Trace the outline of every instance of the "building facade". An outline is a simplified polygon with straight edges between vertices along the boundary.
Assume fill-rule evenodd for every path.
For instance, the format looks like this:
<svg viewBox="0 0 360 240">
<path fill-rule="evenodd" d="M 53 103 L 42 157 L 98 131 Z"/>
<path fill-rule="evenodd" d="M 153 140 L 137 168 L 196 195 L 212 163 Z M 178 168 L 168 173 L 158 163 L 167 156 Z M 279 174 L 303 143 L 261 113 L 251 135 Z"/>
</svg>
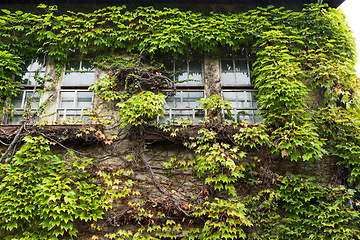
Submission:
<svg viewBox="0 0 360 240">
<path fill-rule="evenodd" d="M 47 150 L 34 157 L 36 164 L 56 154 L 65 161 L 64 169 L 74 169 L 80 165 L 79 171 L 86 177 L 59 175 L 63 183 L 74 179 L 73 185 L 46 201 L 46 207 L 53 206 L 46 218 L 31 209 L 13 218 L 12 202 L 0 196 L 1 213 L 7 214 L 0 221 L 4 226 L 0 232 L 0 237 L 20 239 L 30 232 L 36 236 L 85 239 L 242 239 L 305 238 L 328 239 L 335 237 L 356 239 L 359 229 L 356 197 L 359 185 L 357 149 L 360 141 L 356 125 L 357 99 L 357 82 L 353 67 L 355 57 L 353 40 L 340 13 L 335 10 L 343 1 L 313 1 L 206 1 L 185 2 L 171 1 L 69 1 L 65 3 L 54 1 L 25 3 L 16 0 L 2 5 L 1 30 L 2 78 L 1 87 L 8 90 L 1 95 L 3 112 L 0 138 L 2 146 L 2 191 L 23 190 L 17 185 L 9 185 L 6 176 L 14 176 L 11 170 L 27 153 L 24 148 L 42 149 L 41 145 L 30 145 L 41 141 Z M 49 171 L 39 175 L 47 178 L 29 185 L 43 187 L 53 173 Z M 77 197 L 70 210 L 55 210 L 70 203 L 69 194 Z M 351 197 L 341 185 L 353 189 Z M 37 210 L 39 202 L 28 203 Z M 94 194 L 83 191 L 87 186 Z M 69 219 L 63 221 L 65 211 Z M 50 164 L 58 162 L 52 157 Z M 326 216 L 315 219 L 314 215 Z"/>
</svg>

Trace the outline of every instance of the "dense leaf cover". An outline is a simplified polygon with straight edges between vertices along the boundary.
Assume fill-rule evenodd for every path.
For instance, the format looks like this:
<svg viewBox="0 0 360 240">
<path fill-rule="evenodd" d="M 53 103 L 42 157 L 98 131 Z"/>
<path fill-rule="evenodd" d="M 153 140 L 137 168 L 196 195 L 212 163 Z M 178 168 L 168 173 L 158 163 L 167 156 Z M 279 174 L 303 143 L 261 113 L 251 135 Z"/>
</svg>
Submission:
<svg viewBox="0 0 360 240">
<path fill-rule="evenodd" d="M 166 191 L 157 180 L 144 154 L 144 145 L 128 159 L 135 159 L 146 168 L 157 190 L 166 197 L 156 201 L 145 199 L 127 203 L 132 212 L 131 219 L 141 225 L 136 231 L 122 229 L 107 237 L 122 239 L 159 239 L 164 238 L 209 239 L 355 239 L 359 234 L 358 213 L 350 208 L 349 202 L 355 201 L 344 187 L 322 186 L 312 178 L 291 175 L 283 176 L 262 165 L 263 157 L 246 158 L 251 148 L 265 149 L 284 158 L 312 163 L 321 160 L 326 156 L 337 156 L 339 167 L 352 167 L 348 180 L 360 190 L 360 144 L 358 82 L 354 72 L 355 57 L 355 45 L 343 15 L 337 10 L 317 5 L 308 5 L 300 12 L 271 7 L 261 8 L 238 14 L 211 13 L 207 15 L 167 8 L 157 10 L 151 7 L 141 7 L 129 12 L 125 6 L 104 8 L 91 13 L 70 12 L 57 16 L 55 6 L 38 5 L 46 12 L 40 15 L 18 11 L 13 13 L 4 9 L 0 19 L 0 102 L 3 114 L 11 110 L 10 97 L 17 95 L 18 87 L 13 75 L 19 75 L 26 59 L 44 54 L 58 62 L 57 77 L 61 72 L 62 65 L 73 60 L 67 58 L 67 50 L 78 48 L 85 54 L 110 53 L 93 59 L 96 64 L 112 73 L 91 88 L 105 100 L 118 102 L 121 129 L 141 132 L 150 119 L 163 112 L 164 94 L 154 91 L 140 91 L 137 73 L 138 61 L 114 56 L 125 51 L 134 56 L 148 55 L 154 59 L 158 52 L 183 52 L 187 45 L 200 52 L 215 51 L 221 46 L 230 46 L 236 50 L 243 46 L 252 47 L 257 57 L 254 67 L 255 86 L 259 91 L 257 96 L 263 118 L 262 124 L 233 123 L 223 122 L 220 109 L 230 110 L 229 103 L 216 96 L 198 101 L 209 114 L 199 125 L 200 129 L 195 135 L 183 141 L 184 145 L 194 152 L 194 160 L 187 162 L 174 158 L 164 164 L 164 169 L 193 169 L 204 185 L 200 192 L 187 202 Z M 76 181 L 81 175 L 66 177 L 70 174 L 86 174 L 88 160 L 63 161 L 60 156 L 51 153 L 47 139 L 30 137 L 24 139 L 26 143 L 0 167 L 0 234 L 11 233 L 10 239 L 51 239 L 64 234 L 75 235 L 76 231 L 72 224 L 73 219 L 96 220 L 102 216 L 102 209 L 109 206 L 100 187 L 92 185 L 91 181 Z M 119 170 L 114 174 L 98 173 L 109 187 L 107 194 L 124 200 L 129 194 L 140 195 L 132 181 L 120 181 L 116 176 L 131 175 L 131 171 Z M 265 190 L 243 200 L 239 199 L 238 182 L 243 182 L 249 187 L 262 184 Z M 165 131 L 170 131 L 173 137 L 189 128 L 189 121 L 179 120 L 160 127 Z M 159 209 L 165 200 L 184 217 L 175 220 Z M 313 106 L 307 105 L 308 93 L 315 89 L 322 89 L 321 101 Z M 236 129 L 237 133 L 223 141 L 218 134 L 224 128 Z M 113 76 L 118 76 L 119 70 L 129 72 L 121 85 Z M 225 192 L 230 198 L 220 199 L 214 197 L 214 192 Z M 112 221 L 117 222 L 127 211 L 113 216 Z M 59 79 L 40 79 L 42 83 Z M 261 181 L 254 176 L 264 175 Z M 71 167 L 82 170 L 77 173 Z"/>
</svg>

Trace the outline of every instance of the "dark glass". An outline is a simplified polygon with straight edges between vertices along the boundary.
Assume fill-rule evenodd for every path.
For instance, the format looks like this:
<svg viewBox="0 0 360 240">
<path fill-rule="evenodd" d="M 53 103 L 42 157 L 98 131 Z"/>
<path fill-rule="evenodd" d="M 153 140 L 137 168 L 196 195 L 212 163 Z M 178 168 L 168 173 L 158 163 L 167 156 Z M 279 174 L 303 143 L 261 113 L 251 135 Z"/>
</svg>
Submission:
<svg viewBox="0 0 360 240">
<path fill-rule="evenodd" d="M 189 71 L 202 71 L 202 62 L 198 60 L 190 60 L 189 63 Z"/>
<path fill-rule="evenodd" d="M 245 60 L 235 60 L 235 65 L 236 71 L 245 71 L 249 70 L 247 68 L 247 61 Z"/>
<path fill-rule="evenodd" d="M 221 63 L 222 71 L 234 71 L 233 62 L 232 60 L 222 60 Z"/>
<path fill-rule="evenodd" d="M 220 57 L 223 58 L 231 58 L 231 60 L 233 56 L 232 49 L 230 47 L 221 47 L 220 50 Z"/>
<path fill-rule="evenodd" d="M 234 52 L 234 57 L 237 58 L 246 58 L 246 48 L 241 48 L 235 51 Z"/>
</svg>

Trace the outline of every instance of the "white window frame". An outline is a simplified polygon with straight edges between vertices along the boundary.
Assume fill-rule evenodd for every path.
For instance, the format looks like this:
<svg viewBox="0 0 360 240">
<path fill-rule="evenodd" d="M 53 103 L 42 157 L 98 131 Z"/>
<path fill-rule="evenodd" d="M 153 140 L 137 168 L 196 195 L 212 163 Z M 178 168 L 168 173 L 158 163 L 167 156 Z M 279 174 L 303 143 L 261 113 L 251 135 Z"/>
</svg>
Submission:
<svg viewBox="0 0 360 240">
<path fill-rule="evenodd" d="M 16 111 L 11 112 L 11 116 L 15 118 L 14 121 L 16 118 L 16 116 L 20 116 L 18 117 L 21 118 L 26 107 L 28 98 L 26 98 L 26 97 L 28 93 L 32 93 L 39 94 L 39 93 L 33 90 L 27 89 L 23 89 L 25 90 L 20 90 L 18 95 L 21 95 L 22 93 L 22 97 L 20 107 L 15 107 L 14 110 Z M 31 104 L 36 104 L 36 108 L 31 106 L 31 110 L 32 112 L 36 111 L 41 104 L 41 97 L 39 97 L 39 101 Z M 6 118 L 6 124 L 11 124 L 15 125 L 20 123 L 21 119 L 20 120 L 19 123 L 14 123 L 13 120 Z M 37 122 L 34 120 L 32 120 L 31 124 L 32 123 Z"/>
<path fill-rule="evenodd" d="M 74 121 L 76 122 L 77 119 L 79 119 L 85 123 L 86 123 L 84 119 L 84 118 L 88 117 L 88 115 L 84 114 L 87 110 L 93 107 L 94 100 L 94 96 L 93 92 L 85 89 L 63 89 L 61 90 L 60 90 L 58 94 L 59 94 L 56 105 L 57 106 L 56 113 L 56 117 L 55 121 L 59 121 L 62 119 L 66 121 L 66 120 L 74 116 L 73 114 L 69 114 L 69 118 L 67 118 L 67 113 L 70 111 L 79 111 L 80 113 L 78 118 L 77 115 L 79 114 L 75 114 Z M 77 108 L 76 106 L 78 102 L 78 93 L 80 92 L 87 92 L 92 93 L 91 103 L 91 107 L 89 108 Z M 73 107 L 69 108 L 70 107 L 63 108 L 65 107 L 61 107 L 62 99 L 62 93 L 64 93 L 65 92 L 70 92 L 74 93 L 75 96 L 73 104 Z M 59 114 L 62 112 L 63 110 L 63 114 Z"/>
</svg>

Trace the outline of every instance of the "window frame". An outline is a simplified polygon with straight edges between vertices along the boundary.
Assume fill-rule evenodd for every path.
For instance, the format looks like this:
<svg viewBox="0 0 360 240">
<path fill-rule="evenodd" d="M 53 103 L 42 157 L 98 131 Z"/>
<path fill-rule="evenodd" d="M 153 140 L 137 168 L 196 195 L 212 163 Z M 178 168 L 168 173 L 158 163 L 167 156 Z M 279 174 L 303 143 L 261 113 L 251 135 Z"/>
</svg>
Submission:
<svg viewBox="0 0 360 240">
<path fill-rule="evenodd" d="M 85 55 L 81 54 L 77 49 L 69 49 L 68 54 L 68 58 L 73 60 L 64 65 L 61 77 L 60 84 L 60 88 L 58 91 L 58 95 L 56 103 L 55 112 L 56 112 L 54 121 L 67 121 L 72 117 L 74 117 L 74 122 L 66 122 L 75 124 L 79 123 L 78 120 L 79 119 L 84 123 L 88 122 L 83 118 L 86 118 L 90 115 L 84 114 L 89 109 L 93 108 L 94 104 L 94 95 L 93 91 L 88 90 L 89 86 L 96 82 L 96 68 L 89 60 L 90 58 Z M 92 92 L 90 108 L 82 108 L 76 107 L 79 98 L 78 95 L 79 92 Z M 62 107 L 62 92 L 71 92 L 75 93 L 73 107 Z M 65 81 L 67 73 L 78 75 L 76 84 L 69 84 Z M 81 73 L 92 73 L 92 81 L 81 84 Z M 86 60 L 91 67 L 83 69 L 83 65 Z M 75 114 L 66 114 L 70 111 L 75 111 Z M 81 112 L 80 114 L 77 114 L 77 110 Z M 72 66 L 77 66 L 73 70 Z"/>
<path fill-rule="evenodd" d="M 256 101 L 255 96 L 258 91 L 254 87 L 251 76 L 253 70 L 252 65 L 256 60 L 250 47 L 243 47 L 238 50 L 234 50 L 230 47 L 220 47 L 216 58 L 209 60 L 218 65 L 218 72 L 220 79 L 219 88 L 221 88 L 220 96 L 227 101 L 226 92 L 236 92 L 236 105 L 240 97 L 239 93 L 243 93 L 244 98 L 245 107 L 235 106 L 231 116 L 234 120 L 236 122 L 247 119 L 247 123 L 253 123 L 260 122 L 261 118 L 257 115 L 260 111 L 257 104 L 253 105 Z M 203 109 L 188 106 L 184 107 L 183 105 L 183 99 L 181 99 L 179 103 L 180 107 L 177 108 L 176 101 L 171 101 L 175 105 L 169 107 L 169 99 L 164 107 L 165 113 L 163 118 L 158 118 L 157 122 L 163 122 L 167 120 L 174 119 L 173 115 L 189 115 L 192 120 L 195 120 L 195 125 L 198 121 L 196 112 L 200 113 L 199 115 L 204 116 L 204 112 L 199 112 Z M 202 60 L 202 85 L 188 84 L 176 84 L 177 92 L 187 92 L 191 91 L 195 92 L 199 91 L 203 91 L 203 97 L 208 97 L 206 90 L 210 88 L 204 84 L 217 84 L 213 82 L 205 83 L 204 77 L 209 69 L 205 69 L 205 60 L 203 55 Z M 225 62 L 222 62 L 231 60 L 233 77 L 234 77 L 234 84 L 224 84 L 223 79 L 223 75 L 224 69 L 222 65 Z M 241 82 L 236 79 L 238 73 L 245 73 L 248 79 L 246 84 L 240 84 Z M 176 69 L 176 58 L 173 56 L 172 65 L 172 71 L 167 71 L 174 74 Z M 237 63 L 244 63 L 246 60 L 246 70 L 240 68 L 242 67 L 237 67 Z M 230 54 L 228 57 L 224 57 L 223 50 Z M 187 48 L 186 56 L 189 57 L 189 48 Z M 247 99 L 247 94 L 250 93 L 250 99 Z M 187 114 L 190 110 L 193 114 Z M 187 70 L 189 70 L 189 63 L 187 66 Z M 232 102 L 231 106 L 234 106 L 234 102 Z M 175 81 L 175 75 L 172 80 Z M 249 107 L 246 103 L 250 103 Z M 173 113 L 178 111 L 178 113 L 174 114 Z M 168 58 L 164 57 L 163 60 Z M 181 113 L 183 110 L 184 114 Z"/>
</svg>

